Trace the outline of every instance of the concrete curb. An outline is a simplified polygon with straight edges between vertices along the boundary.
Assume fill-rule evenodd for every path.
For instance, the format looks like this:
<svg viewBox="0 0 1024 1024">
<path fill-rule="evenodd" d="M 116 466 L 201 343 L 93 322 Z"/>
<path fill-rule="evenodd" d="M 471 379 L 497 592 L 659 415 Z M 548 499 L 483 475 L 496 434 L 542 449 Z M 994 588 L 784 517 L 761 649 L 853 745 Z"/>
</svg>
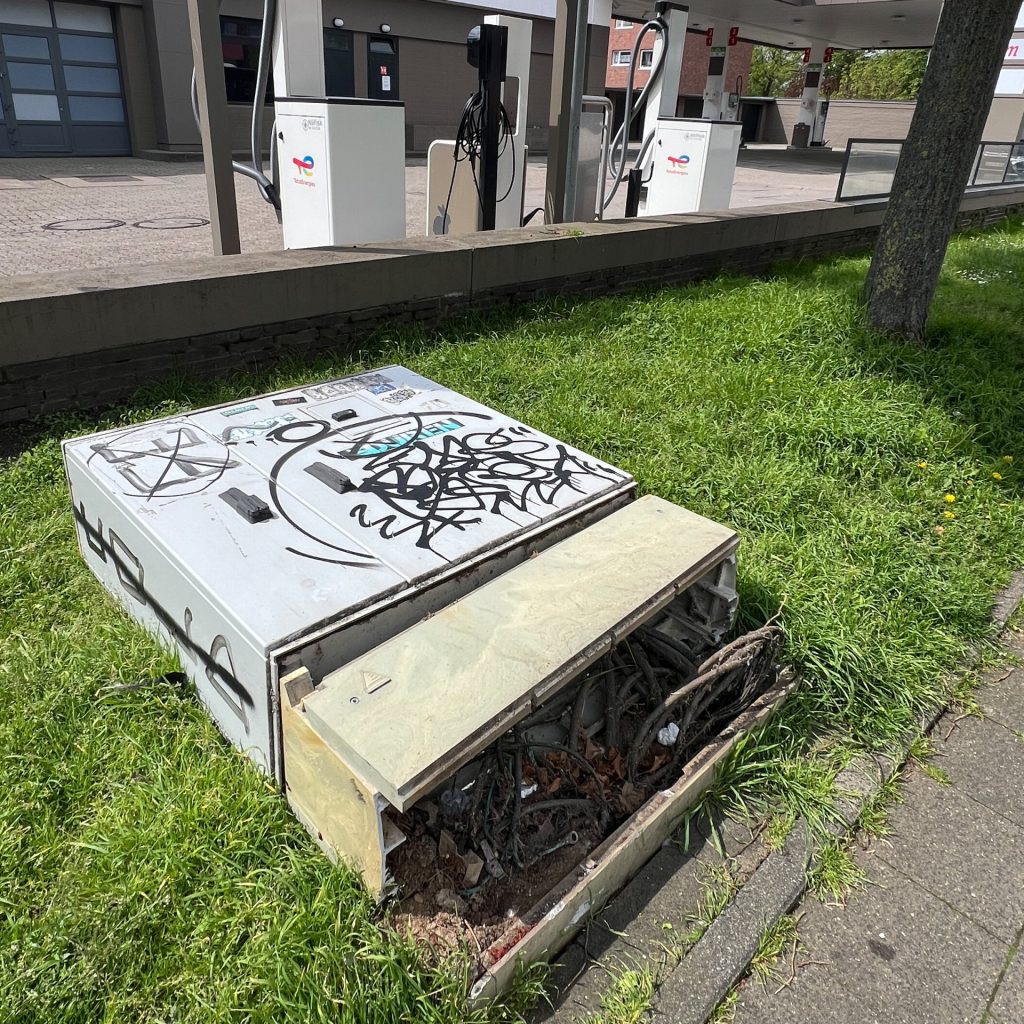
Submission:
<svg viewBox="0 0 1024 1024">
<path fill-rule="evenodd" d="M 769 854 L 744 886 L 675 969 L 664 980 L 653 1001 L 651 1017 L 672 1024 L 704 1024 L 731 989 L 747 971 L 764 933 L 790 911 L 806 892 L 807 869 L 813 863 L 816 849 L 805 820 L 799 819 L 783 847 Z M 920 729 L 904 737 L 899 758 L 867 754 L 848 765 L 836 778 L 836 787 L 842 794 L 838 802 L 841 819 L 831 831 L 835 838 L 848 838 L 866 806 L 905 765 L 915 736 L 929 733 L 947 709 L 954 692 L 952 681 L 939 705 L 919 717 Z M 991 618 L 1002 633 L 1011 617 L 1024 604 L 1024 569 L 1015 573 L 1007 587 L 995 597 Z M 981 647 L 973 647 L 963 661 L 960 673 L 969 671 L 979 660 Z"/>
<path fill-rule="evenodd" d="M 661 986 L 656 1007 L 657 1018 L 667 1024 L 703 1024 L 747 969 L 757 950 L 764 930 L 795 905 L 805 890 L 806 876 L 812 845 L 807 827 L 801 822 L 791 833 L 783 847 L 766 858 L 723 913 L 714 920 L 703 936 Z"/>
</svg>

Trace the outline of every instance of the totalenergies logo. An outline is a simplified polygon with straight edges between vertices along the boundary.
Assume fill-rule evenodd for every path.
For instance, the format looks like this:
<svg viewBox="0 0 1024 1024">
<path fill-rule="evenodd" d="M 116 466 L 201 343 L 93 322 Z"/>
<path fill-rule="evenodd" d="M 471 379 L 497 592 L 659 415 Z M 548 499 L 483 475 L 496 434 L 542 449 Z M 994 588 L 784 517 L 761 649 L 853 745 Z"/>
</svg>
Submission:
<svg viewBox="0 0 1024 1024">
<path fill-rule="evenodd" d="M 667 158 L 669 163 L 673 169 L 679 169 L 684 167 L 690 163 L 690 157 L 686 154 L 678 156 L 668 156 Z"/>
<path fill-rule="evenodd" d="M 301 158 L 295 157 L 291 160 L 301 174 L 306 177 L 312 177 L 313 173 L 314 161 L 313 156 L 307 155 Z"/>
</svg>

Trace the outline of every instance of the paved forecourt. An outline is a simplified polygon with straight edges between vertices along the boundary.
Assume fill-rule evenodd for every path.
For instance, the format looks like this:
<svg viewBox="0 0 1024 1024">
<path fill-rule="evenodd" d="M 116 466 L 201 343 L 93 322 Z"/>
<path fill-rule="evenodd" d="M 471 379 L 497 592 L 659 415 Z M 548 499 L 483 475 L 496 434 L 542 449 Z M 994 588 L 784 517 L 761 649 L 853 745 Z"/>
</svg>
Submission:
<svg viewBox="0 0 1024 1024">
<path fill-rule="evenodd" d="M 0 167 L 0 275 L 133 265 L 210 255 L 212 251 L 205 180 L 200 162 L 174 163 L 126 158 L 50 158 L 7 160 Z M 818 154 L 811 158 L 768 149 L 742 154 L 733 196 L 734 208 L 834 198 L 838 174 L 837 161 Z M 267 252 L 281 249 L 281 230 L 273 209 L 263 201 L 250 179 L 236 174 L 236 188 L 243 252 Z M 406 169 L 406 224 L 409 237 L 423 235 L 426 171 L 423 159 L 409 158 Z M 525 206 L 528 211 L 544 204 L 545 158 L 537 156 L 528 165 Z M 608 212 L 610 216 L 622 216 L 625 194 L 623 185 Z"/>
</svg>

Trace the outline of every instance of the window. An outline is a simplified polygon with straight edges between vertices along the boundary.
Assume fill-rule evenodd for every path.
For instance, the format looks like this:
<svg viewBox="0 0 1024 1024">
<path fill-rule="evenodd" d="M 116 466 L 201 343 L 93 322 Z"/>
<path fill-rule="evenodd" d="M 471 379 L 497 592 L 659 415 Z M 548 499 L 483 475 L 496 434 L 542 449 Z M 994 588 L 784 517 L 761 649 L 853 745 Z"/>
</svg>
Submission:
<svg viewBox="0 0 1024 1024">
<path fill-rule="evenodd" d="M 27 121 L 59 122 L 61 119 L 56 95 L 12 92 L 12 97 L 15 116 L 18 120 Z"/>
<path fill-rule="evenodd" d="M 995 95 L 1024 95 L 1024 69 L 1016 68 L 1005 68 L 1000 72 L 995 91 Z"/>
<path fill-rule="evenodd" d="M 639 67 L 642 69 L 650 69 L 653 64 L 653 49 L 649 49 L 645 50 L 641 50 L 639 56 Z"/>
<path fill-rule="evenodd" d="M 86 5 L 63 2 L 55 2 L 56 23 L 59 28 L 89 32 L 112 34 L 113 30 L 109 8 L 95 5 Z"/>
<path fill-rule="evenodd" d="M 4 0 L 3 8 L 0 20 L 10 24 L 47 27 L 53 26 L 49 5 L 45 0 Z"/>
<path fill-rule="evenodd" d="M 49 43 L 45 37 L 23 35 L 3 34 L 2 39 L 2 45 L 8 59 L 15 58 L 25 58 L 45 60 L 50 60 Z"/>
<path fill-rule="evenodd" d="M 11 87 L 15 89 L 19 89 L 54 92 L 55 88 L 52 66 L 49 64 L 8 61 L 8 75 Z"/>
<path fill-rule="evenodd" d="M 66 64 L 63 69 L 66 86 L 69 92 L 120 94 L 121 90 L 119 73 L 116 68 L 96 67 Z"/>
<path fill-rule="evenodd" d="M 229 103 L 252 103 L 254 97 L 258 63 L 261 28 L 261 21 L 257 19 L 221 16 L 221 34 L 227 99 Z M 272 103 L 274 94 L 271 74 L 264 102 Z"/>
<path fill-rule="evenodd" d="M 109 97 L 79 96 L 71 95 L 69 99 L 70 109 L 72 120 L 78 123 L 88 122 L 99 123 L 123 123 L 125 119 L 124 107 L 120 97 Z"/>
<path fill-rule="evenodd" d="M 617 29 L 628 29 L 634 27 L 634 22 L 628 19 L 616 18 L 614 26 Z"/>
<path fill-rule="evenodd" d="M 89 36 L 60 33 L 59 40 L 62 60 L 67 61 L 117 65 L 117 59 L 114 41 L 112 37 Z"/>
<path fill-rule="evenodd" d="M 611 65 L 616 66 L 629 66 L 631 51 L 627 50 L 618 50 L 613 52 Z"/>
</svg>

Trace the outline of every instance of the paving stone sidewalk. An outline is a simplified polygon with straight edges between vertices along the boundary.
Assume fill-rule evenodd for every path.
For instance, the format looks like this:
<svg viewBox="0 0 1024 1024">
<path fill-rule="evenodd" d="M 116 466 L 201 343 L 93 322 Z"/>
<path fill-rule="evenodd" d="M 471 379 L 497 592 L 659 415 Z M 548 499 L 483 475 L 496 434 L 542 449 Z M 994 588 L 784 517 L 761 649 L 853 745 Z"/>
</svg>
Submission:
<svg viewBox="0 0 1024 1024">
<path fill-rule="evenodd" d="M 976 693 L 985 718 L 946 715 L 932 732 L 936 750 L 932 764 L 948 782 L 914 767 L 903 777 L 901 802 L 890 815 L 891 836 L 857 849 L 855 860 L 866 876 L 844 907 L 824 905 L 808 895 L 798 908 L 800 945 L 795 976 L 784 966 L 781 977 L 766 986 L 750 979 L 741 986 L 733 1024 L 1021 1024 L 1024 1020 L 1024 955 L 1018 952 L 1024 929 L 1024 671 L 1009 664 L 986 673 L 986 684 Z M 1024 660 L 1024 635 L 1010 632 L 1006 643 L 1010 656 Z"/>
<path fill-rule="evenodd" d="M 0 160 L 0 276 L 122 266 L 205 257 L 212 253 L 205 179 L 200 162 L 174 163 L 128 158 L 44 157 Z M 742 153 L 731 205 L 740 207 L 834 198 L 839 169 L 836 159 L 761 149 Z M 236 174 L 235 181 L 243 253 L 279 251 L 282 245 L 280 228 L 273 210 L 262 200 L 252 182 Z M 427 168 L 422 158 L 408 158 L 406 170 L 406 220 L 409 237 L 423 235 Z M 545 159 L 533 156 L 527 167 L 525 210 L 544 205 Z M 608 216 L 622 216 L 625 194 L 621 188 Z"/>
</svg>

